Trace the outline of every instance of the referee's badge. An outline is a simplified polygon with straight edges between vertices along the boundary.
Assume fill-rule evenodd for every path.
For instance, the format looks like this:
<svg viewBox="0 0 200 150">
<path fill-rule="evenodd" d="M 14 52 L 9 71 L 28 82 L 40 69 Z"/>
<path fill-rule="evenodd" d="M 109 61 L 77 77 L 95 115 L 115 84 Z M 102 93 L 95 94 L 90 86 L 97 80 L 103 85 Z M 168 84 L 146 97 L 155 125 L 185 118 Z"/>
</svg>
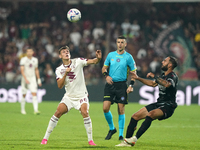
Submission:
<svg viewBox="0 0 200 150">
<path fill-rule="evenodd" d="M 120 62 L 120 59 L 119 58 L 115 61 Z"/>
<path fill-rule="evenodd" d="M 122 102 L 124 99 L 125 101 L 125 97 L 121 97 Z"/>
</svg>

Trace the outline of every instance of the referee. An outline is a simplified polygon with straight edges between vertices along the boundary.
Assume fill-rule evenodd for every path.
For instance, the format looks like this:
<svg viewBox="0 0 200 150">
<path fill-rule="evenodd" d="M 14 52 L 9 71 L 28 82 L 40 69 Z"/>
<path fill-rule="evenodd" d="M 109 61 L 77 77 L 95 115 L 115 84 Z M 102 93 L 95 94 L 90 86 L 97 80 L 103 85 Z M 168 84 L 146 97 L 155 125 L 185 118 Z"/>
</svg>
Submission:
<svg viewBox="0 0 200 150">
<path fill-rule="evenodd" d="M 108 54 L 103 66 L 102 71 L 102 72 L 106 79 L 106 82 L 104 90 L 103 109 L 105 118 L 109 126 L 109 131 L 106 137 L 105 136 L 105 140 L 107 140 L 111 139 L 112 135 L 117 132 L 117 131 L 114 125 L 113 120 L 112 114 L 110 110 L 110 106 L 114 103 L 117 103 L 118 107 L 118 112 L 119 136 L 119 140 L 123 140 L 123 135 L 125 120 L 125 105 L 128 104 L 127 94 L 133 91 L 133 89 L 134 79 L 131 80 L 129 86 L 127 86 L 127 78 L 128 74 L 126 73 L 130 70 L 132 72 L 136 72 L 136 65 L 132 55 L 125 51 L 125 48 L 127 44 L 126 39 L 124 36 L 119 36 L 116 41 L 117 49 L 116 51 L 111 52 Z M 108 71 L 109 68 L 109 73 Z"/>
</svg>

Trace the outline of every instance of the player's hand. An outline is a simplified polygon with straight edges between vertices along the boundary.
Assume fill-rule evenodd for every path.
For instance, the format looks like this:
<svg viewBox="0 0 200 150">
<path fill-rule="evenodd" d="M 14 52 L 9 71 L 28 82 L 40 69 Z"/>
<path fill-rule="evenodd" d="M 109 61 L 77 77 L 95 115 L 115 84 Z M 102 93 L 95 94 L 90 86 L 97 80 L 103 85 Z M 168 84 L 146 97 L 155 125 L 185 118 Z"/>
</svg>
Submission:
<svg viewBox="0 0 200 150">
<path fill-rule="evenodd" d="M 132 91 L 133 93 L 133 87 L 129 86 L 127 89 L 127 94 L 131 93 Z"/>
<path fill-rule="evenodd" d="M 137 79 L 138 77 L 138 76 L 136 72 L 137 71 L 130 71 L 131 77 L 131 79 Z"/>
<path fill-rule="evenodd" d="M 109 76 L 106 77 L 106 82 L 111 85 L 113 84 L 112 78 Z"/>
<path fill-rule="evenodd" d="M 97 50 L 96 53 L 96 57 L 97 59 L 101 59 L 102 57 L 102 55 L 101 50 Z"/>
<path fill-rule="evenodd" d="M 156 76 L 151 72 L 150 71 L 147 75 L 147 78 L 154 78 Z"/>
<path fill-rule="evenodd" d="M 30 83 L 26 78 L 25 80 L 26 84 L 30 84 Z"/>
<path fill-rule="evenodd" d="M 71 68 L 67 68 L 66 70 L 66 74 L 68 74 L 71 70 Z"/>
</svg>

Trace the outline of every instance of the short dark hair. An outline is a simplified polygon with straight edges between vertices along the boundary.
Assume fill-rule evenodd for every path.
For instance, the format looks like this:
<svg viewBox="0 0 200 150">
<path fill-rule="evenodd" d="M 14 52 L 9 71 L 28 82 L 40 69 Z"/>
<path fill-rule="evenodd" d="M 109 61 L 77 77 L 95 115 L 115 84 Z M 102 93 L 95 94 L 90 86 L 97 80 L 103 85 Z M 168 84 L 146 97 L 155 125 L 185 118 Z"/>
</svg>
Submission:
<svg viewBox="0 0 200 150">
<path fill-rule="evenodd" d="M 172 63 L 172 67 L 173 69 L 177 67 L 178 63 L 177 59 L 175 57 L 171 56 L 169 56 L 170 60 L 168 60 Z"/>
<path fill-rule="evenodd" d="M 120 35 L 120 37 L 119 35 L 117 39 L 125 39 L 126 41 L 126 37 L 122 35 Z"/>
<path fill-rule="evenodd" d="M 30 49 L 33 51 L 34 51 L 34 48 L 29 46 L 27 48 L 26 46 L 26 51 Z"/>
<path fill-rule="evenodd" d="M 66 49 L 68 49 L 70 51 L 69 47 L 68 46 L 65 46 L 61 47 L 58 51 L 60 55 L 61 50 Z"/>
</svg>

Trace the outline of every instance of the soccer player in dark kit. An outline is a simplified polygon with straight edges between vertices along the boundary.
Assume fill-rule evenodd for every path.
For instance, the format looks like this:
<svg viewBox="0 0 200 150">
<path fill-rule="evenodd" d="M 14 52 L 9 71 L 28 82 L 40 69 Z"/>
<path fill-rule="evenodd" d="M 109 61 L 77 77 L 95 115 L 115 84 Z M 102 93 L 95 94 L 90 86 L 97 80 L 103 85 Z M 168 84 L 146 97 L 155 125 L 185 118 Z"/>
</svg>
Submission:
<svg viewBox="0 0 200 150">
<path fill-rule="evenodd" d="M 153 120 L 157 120 L 155 119 L 161 120 L 166 119 L 172 116 L 177 106 L 176 99 L 177 86 L 178 82 L 178 77 L 173 71 L 173 70 L 177 65 L 177 61 L 175 57 L 170 56 L 165 58 L 162 62 L 162 66 L 161 68 L 163 72 L 160 76 L 156 76 L 152 73 L 151 72 L 147 74 L 147 77 L 154 78 L 154 80 L 143 79 L 136 74 L 136 72 L 130 73 L 132 74 L 132 78 L 141 82 L 149 86 L 150 86 L 154 87 L 158 85 L 159 87 L 159 98 L 158 98 L 156 103 L 153 103 L 146 106 L 142 108 L 138 111 L 132 115 L 130 122 L 127 128 L 126 135 L 126 137 L 123 142 L 115 146 L 128 147 L 130 147 L 135 145 L 136 141 L 143 135 L 150 126 Z M 134 130 L 136 129 L 138 121 L 144 119 L 145 119 L 141 126 L 138 130 L 135 136 L 133 136 Z"/>
</svg>

